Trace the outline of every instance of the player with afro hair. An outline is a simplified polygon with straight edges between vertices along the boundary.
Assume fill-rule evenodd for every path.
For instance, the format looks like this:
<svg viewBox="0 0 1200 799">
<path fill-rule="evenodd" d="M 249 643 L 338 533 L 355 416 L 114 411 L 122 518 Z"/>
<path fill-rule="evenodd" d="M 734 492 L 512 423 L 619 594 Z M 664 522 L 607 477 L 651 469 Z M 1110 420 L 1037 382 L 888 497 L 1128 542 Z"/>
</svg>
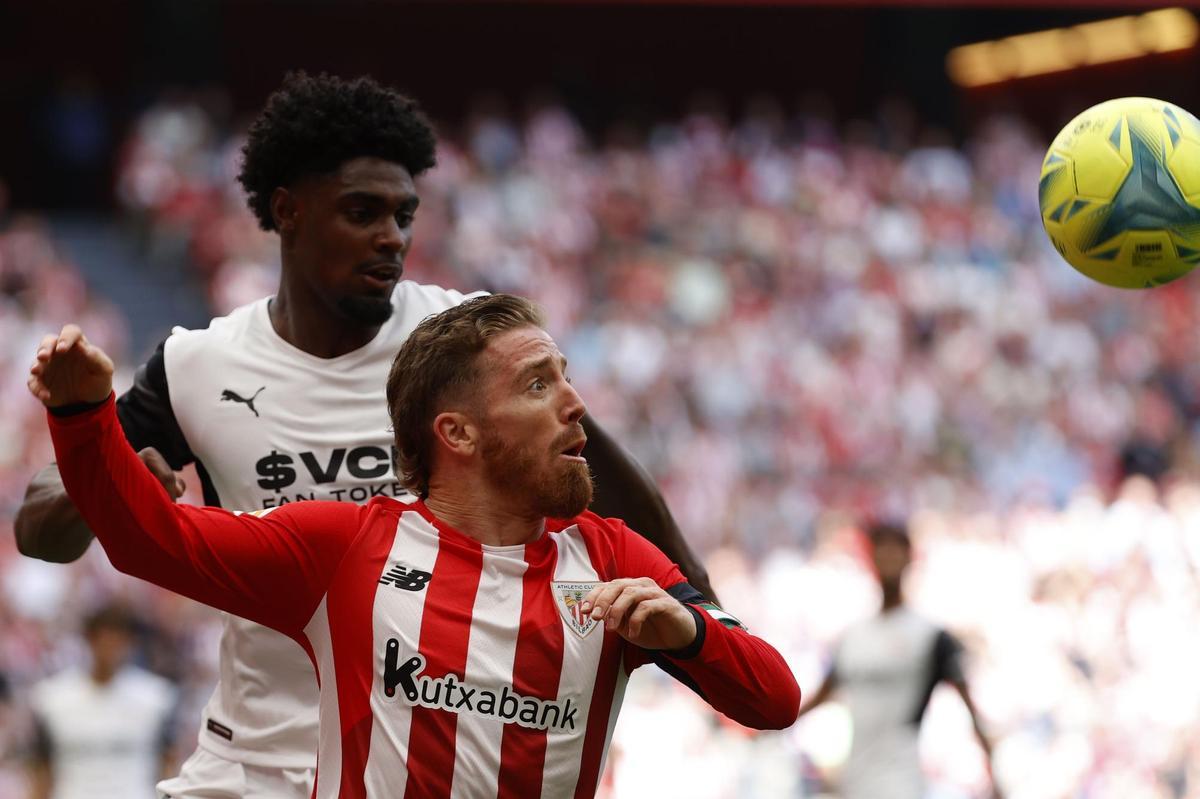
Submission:
<svg viewBox="0 0 1200 799">
<path fill-rule="evenodd" d="M 271 195 L 276 187 L 289 186 L 303 176 L 333 172 L 344 162 L 367 155 L 403 165 L 414 179 L 435 165 L 436 137 L 431 125 L 414 100 L 365 76 L 347 80 L 322 73 L 314 77 L 298 70 L 287 74 L 281 87 L 270 96 L 265 107 L 249 130 L 248 141 L 242 150 L 244 161 L 238 179 L 247 194 L 248 205 L 265 231 L 277 230 L 270 208 Z"/>
</svg>

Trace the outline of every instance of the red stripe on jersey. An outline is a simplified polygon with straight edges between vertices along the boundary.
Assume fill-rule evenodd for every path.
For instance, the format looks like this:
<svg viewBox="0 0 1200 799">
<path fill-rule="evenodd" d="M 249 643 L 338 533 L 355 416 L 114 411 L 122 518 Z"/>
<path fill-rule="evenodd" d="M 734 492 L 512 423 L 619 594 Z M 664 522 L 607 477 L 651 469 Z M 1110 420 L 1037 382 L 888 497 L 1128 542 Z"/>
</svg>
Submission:
<svg viewBox="0 0 1200 799">
<path fill-rule="evenodd" d="M 522 609 L 513 669 L 513 687 L 519 694 L 550 700 L 557 698 L 563 658 L 563 626 L 550 585 L 554 575 L 558 552 L 548 534 L 524 549 L 528 568 L 523 577 Z M 497 799 L 527 799 L 541 794 L 547 742 L 547 732 L 507 723 L 503 733 Z"/>
<path fill-rule="evenodd" d="M 426 661 L 422 677 L 437 678 L 453 673 L 460 682 L 464 678 L 474 605 L 482 568 L 482 549 L 478 543 L 436 522 L 439 532 L 439 547 L 432 578 L 428 584 L 421 624 L 419 651 Z M 408 780 L 405 792 L 405 799 L 450 796 L 454 769 L 457 714 L 438 709 L 413 705 L 407 758 Z"/>
<path fill-rule="evenodd" d="M 610 712 L 617 678 L 617 670 L 621 663 L 624 641 L 620 636 L 601 628 L 604 639 L 590 706 L 575 796 L 580 799 L 593 797 L 596 791 L 600 768 L 604 757 Z M 579 524 L 579 528 L 587 549 L 592 565 L 601 581 L 611 581 L 616 575 L 616 560 L 610 548 L 604 547 L 595 527 L 590 524 Z"/>
<path fill-rule="evenodd" d="M 376 590 L 396 534 L 396 516 L 376 511 L 368 522 L 369 528 L 362 538 L 363 567 L 344 571 L 336 575 L 327 593 L 327 615 L 334 662 L 342 738 L 342 757 L 340 799 L 358 799 L 366 797 L 364 778 L 368 757 L 373 720 L 370 699 L 374 675 L 373 613 Z"/>
<path fill-rule="evenodd" d="M 600 767 L 604 757 L 609 718 L 624 641 L 619 635 L 603 629 L 604 640 L 588 715 L 587 727 L 581 756 L 579 776 L 574 796 L 578 799 L 589 799 L 595 795 Z"/>
</svg>

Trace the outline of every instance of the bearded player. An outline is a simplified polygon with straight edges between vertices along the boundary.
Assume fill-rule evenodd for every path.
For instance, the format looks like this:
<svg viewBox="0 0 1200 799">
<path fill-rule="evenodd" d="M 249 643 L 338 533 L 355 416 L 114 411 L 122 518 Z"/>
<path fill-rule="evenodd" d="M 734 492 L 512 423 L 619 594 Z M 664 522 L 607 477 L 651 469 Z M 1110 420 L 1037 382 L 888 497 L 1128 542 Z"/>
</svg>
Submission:
<svg viewBox="0 0 1200 799">
<path fill-rule="evenodd" d="M 251 126 L 239 179 L 260 225 L 280 238 L 281 278 L 277 293 L 214 320 L 205 330 L 176 330 L 137 372 L 134 386 L 117 401 L 118 417 L 128 439 L 173 497 L 183 490 L 173 470 L 194 462 L 206 505 L 260 511 L 300 500 L 324 499 L 361 503 L 378 496 L 407 497 L 392 471 L 392 443 L 383 388 L 392 357 L 421 318 L 463 302 L 459 292 L 400 280 L 420 198 L 413 180 L 435 164 L 435 134 L 414 101 L 363 77 L 352 81 L 290 74 Z M 311 793 L 317 746 L 317 687 L 308 654 L 290 638 L 243 619 L 227 617 L 221 639 L 218 684 L 202 715 L 198 747 L 177 777 L 158 786 L 167 797 L 307 797 Z M 681 566 L 693 585 L 708 594 L 707 576 L 682 539 L 657 490 L 644 472 L 588 420 L 589 461 L 598 479 L 597 511 L 626 518 Z M 14 524 L 19 546 L 26 555 L 59 562 L 79 558 L 93 536 L 66 494 L 53 465 L 35 476 Z"/>
<path fill-rule="evenodd" d="M 320 678 L 320 739 L 316 799 L 481 797 L 588 797 L 594 794 L 630 670 L 653 659 L 729 717 L 750 727 L 780 729 L 795 721 L 801 694 L 780 653 L 706 601 L 663 554 L 619 521 L 586 512 L 593 491 L 585 458 L 584 404 L 566 377 L 566 362 L 531 303 L 509 294 L 474 298 L 424 320 L 399 351 L 386 385 L 402 483 L 420 498 L 406 503 L 379 497 L 364 507 L 342 502 L 301 502 L 251 514 L 173 504 L 122 437 L 111 400 L 111 362 L 72 325 L 42 341 L 28 386 L 50 410 L 50 425 L 65 484 L 118 569 L 284 632 L 310 653 Z"/>
</svg>

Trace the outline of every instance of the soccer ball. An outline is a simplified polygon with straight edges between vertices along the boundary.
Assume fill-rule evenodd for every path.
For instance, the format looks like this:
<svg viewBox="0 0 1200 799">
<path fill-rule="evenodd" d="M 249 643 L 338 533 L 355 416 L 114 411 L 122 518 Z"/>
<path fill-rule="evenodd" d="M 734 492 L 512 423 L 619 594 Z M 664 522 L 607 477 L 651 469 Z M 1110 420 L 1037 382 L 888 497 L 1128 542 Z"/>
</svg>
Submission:
<svg viewBox="0 0 1200 799">
<path fill-rule="evenodd" d="M 1146 288 L 1165 284 L 1189 272 L 1200 260 L 1200 120 L 1172 103 L 1148 98 L 1132 97 L 1111 100 L 1089 108 L 1071 121 L 1054 139 L 1043 162 L 1039 184 L 1040 213 L 1049 238 L 1063 258 L 1084 275 L 1107 285 L 1125 288 Z"/>
</svg>

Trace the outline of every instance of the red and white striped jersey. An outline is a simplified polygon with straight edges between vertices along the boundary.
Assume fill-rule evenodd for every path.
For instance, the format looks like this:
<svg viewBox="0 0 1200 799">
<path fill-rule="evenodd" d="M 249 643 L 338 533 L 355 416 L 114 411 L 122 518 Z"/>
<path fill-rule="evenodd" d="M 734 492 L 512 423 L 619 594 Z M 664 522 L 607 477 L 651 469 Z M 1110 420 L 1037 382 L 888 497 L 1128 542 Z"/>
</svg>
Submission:
<svg viewBox="0 0 1200 799">
<path fill-rule="evenodd" d="M 176 470 L 194 462 L 206 505 L 249 511 L 315 498 L 362 503 L 372 496 L 411 497 L 394 476 L 389 452 L 392 442 L 384 386 L 395 353 L 423 318 L 463 302 L 466 297 L 457 291 L 401 280 L 392 295 L 393 313 L 367 345 L 333 358 L 320 358 L 296 348 L 279 336 L 270 321 L 269 298 L 263 298 L 195 330 L 175 329 L 137 373 L 132 388 L 117 400 L 118 416 L 133 448 L 155 447 Z M 286 636 L 242 618 L 224 614 L 218 651 L 217 684 L 201 714 L 197 744 L 222 759 L 267 768 L 314 769 L 318 742 L 318 692 L 311 662 L 302 648 Z"/>
<path fill-rule="evenodd" d="M 315 796 L 321 799 L 371 797 L 562 797 L 593 796 L 630 671 L 652 658 L 693 687 L 713 706 L 744 725 L 779 728 L 794 722 L 800 695 L 795 681 L 778 652 L 721 614 L 710 611 L 668 558 L 621 523 L 588 513 L 553 526 L 528 545 L 487 547 L 439 522 L 423 504 L 378 497 L 365 506 L 315 500 L 247 514 L 173 504 L 127 444 L 109 402 L 98 410 L 50 420 L 63 483 L 118 569 L 288 634 L 310 653 L 320 682 L 320 739 Z M 577 611 L 579 600 L 599 581 L 649 576 L 692 609 L 699 635 L 687 651 L 651 652 L 639 649 Z"/>
</svg>

